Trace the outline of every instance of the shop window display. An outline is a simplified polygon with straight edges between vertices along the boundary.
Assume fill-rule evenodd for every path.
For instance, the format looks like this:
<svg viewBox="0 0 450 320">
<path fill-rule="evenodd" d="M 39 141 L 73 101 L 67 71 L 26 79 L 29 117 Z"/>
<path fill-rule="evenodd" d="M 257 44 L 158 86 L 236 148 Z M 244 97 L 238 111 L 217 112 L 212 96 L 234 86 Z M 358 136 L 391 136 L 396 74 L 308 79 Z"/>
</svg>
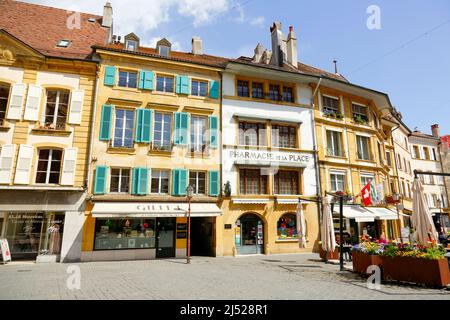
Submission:
<svg viewBox="0 0 450 320">
<path fill-rule="evenodd" d="M 296 218 L 295 214 L 285 214 L 278 220 L 277 227 L 277 233 L 278 239 L 283 240 L 294 239 L 298 239 L 298 236 L 296 222 Z"/>
<path fill-rule="evenodd" d="M 122 219 L 97 219 L 96 224 L 94 250 L 110 250 L 133 249 L 146 249 L 155 248 L 155 225 L 156 219 L 132 219 L 124 218 Z"/>
</svg>

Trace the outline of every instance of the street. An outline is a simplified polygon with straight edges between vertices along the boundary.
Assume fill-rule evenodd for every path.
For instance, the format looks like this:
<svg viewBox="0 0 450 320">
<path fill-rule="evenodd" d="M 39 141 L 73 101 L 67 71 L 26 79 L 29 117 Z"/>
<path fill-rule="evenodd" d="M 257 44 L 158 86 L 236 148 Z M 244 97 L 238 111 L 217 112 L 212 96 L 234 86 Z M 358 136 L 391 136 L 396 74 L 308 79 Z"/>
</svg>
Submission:
<svg viewBox="0 0 450 320">
<path fill-rule="evenodd" d="M 443 289 L 434 289 L 411 285 L 383 284 L 379 290 L 368 289 L 365 279 L 348 271 L 339 272 L 339 266 L 320 262 L 317 254 L 287 254 L 266 256 L 262 255 L 235 257 L 193 257 L 190 265 L 185 264 L 185 259 L 177 259 L 142 261 L 102 262 L 67 264 L 36 264 L 32 262 L 15 262 L 5 265 L 0 265 L 0 299 L 153 299 L 198 300 L 218 299 L 222 300 L 257 299 L 315 299 L 344 299 L 348 300 L 369 299 L 380 299 L 384 300 L 407 299 L 411 300 L 438 299 L 450 300 L 450 291 Z M 80 288 L 76 288 L 77 281 L 73 281 L 74 271 L 80 270 Z"/>
</svg>

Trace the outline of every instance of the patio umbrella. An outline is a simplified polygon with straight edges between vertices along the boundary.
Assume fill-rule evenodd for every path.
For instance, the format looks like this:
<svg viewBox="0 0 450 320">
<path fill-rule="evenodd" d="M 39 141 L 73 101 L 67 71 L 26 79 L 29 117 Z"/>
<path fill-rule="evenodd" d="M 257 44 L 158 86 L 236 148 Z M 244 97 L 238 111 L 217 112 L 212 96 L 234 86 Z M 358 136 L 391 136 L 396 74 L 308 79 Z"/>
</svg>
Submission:
<svg viewBox="0 0 450 320">
<path fill-rule="evenodd" d="M 423 187 L 419 179 L 415 178 L 413 185 L 413 207 L 412 220 L 413 226 L 416 230 L 416 242 L 422 245 L 426 245 L 431 240 L 438 241 L 438 234 L 436 231 L 427 203 L 425 196 Z"/>
<path fill-rule="evenodd" d="M 332 215 L 330 207 L 330 201 L 331 197 L 327 196 L 322 198 L 322 224 L 321 235 L 322 247 L 324 251 L 330 252 L 334 252 L 336 245 Z"/>
<path fill-rule="evenodd" d="M 299 237 L 299 244 L 300 248 L 306 248 L 306 224 L 301 202 L 299 201 L 298 206 L 297 204 L 296 219 L 297 233 Z"/>
</svg>

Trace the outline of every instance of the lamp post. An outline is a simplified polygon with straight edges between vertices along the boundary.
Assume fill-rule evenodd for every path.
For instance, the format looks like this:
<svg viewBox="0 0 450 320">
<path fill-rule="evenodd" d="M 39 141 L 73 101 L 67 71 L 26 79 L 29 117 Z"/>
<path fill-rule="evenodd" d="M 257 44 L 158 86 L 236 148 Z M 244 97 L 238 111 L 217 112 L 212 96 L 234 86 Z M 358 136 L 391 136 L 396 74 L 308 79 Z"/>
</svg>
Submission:
<svg viewBox="0 0 450 320">
<path fill-rule="evenodd" d="M 398 220 L 398 230 L 401 243 L 403 241 L 401 233 L 401 226 L 400 215 L 399 211 L 398 204 L 400 200 L 400 194 L 396 193 L 393 193 L 392 196 L 393 200 L 395 201 L 396 209 Z"/>
<path fill-rule="evenodd" d="M 191 223 L 191 201 L 194 191 L 192 185 L 188 185 L 186 189 L 186 194 L 188 202 L 188 228 L 187 247 L 187 264 L 190 264 L 190 249 L 191 245 L 190 241 Z"/>
</svg>

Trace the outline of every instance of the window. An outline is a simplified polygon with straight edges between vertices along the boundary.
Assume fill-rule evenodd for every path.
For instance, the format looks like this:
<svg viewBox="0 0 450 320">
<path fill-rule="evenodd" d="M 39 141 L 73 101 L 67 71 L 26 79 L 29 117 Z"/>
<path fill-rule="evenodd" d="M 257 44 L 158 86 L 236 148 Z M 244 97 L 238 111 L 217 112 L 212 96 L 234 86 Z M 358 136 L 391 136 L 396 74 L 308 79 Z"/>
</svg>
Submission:
<svg viewBox="0 0 450 320">
<path fill-rule="evenodd" d="M 156 232 L 155 234 L 156 218 L 137 218 L 133 219 L 129 218 L 123 218 L 121 219 L 96 219 L 95 228 L 95 237 L 94 250 L 146 249 L 155 248 Z"/>
<path fill-rule="evenodd" d="M 346 185 L 345 180 L 346 176 L 345 173 L 332 172 L 331 174 L 330 172 L 331 191 L 331 192 L 335 192 L 340 191 L 344 192 L 345 190 Z"/>
<path fill-rule="evenodd" d="M 406 163 L 406 158 L 403 158 L 403 167 L 405 172 L 408 172 L 407 161 Z"/>
<path fill-rule="evenodd" d="M 292 102 L 293 104 L 294 100 L 293 89 L 292 87 L 287 87 L 283 86 L 283 101 L 288 102 Z"/>
<path fill-rule="evenodd" d="M 169 171 L 167 170 L 152 170 L 151 175 L 151 193 L 156 194 L 168 194 L 169 192 Z"/>
<path fill-rule="evenodd" d="M 249 97 L 249 82 L 247 81 L 238 80 L 237 85 L 237 92 L 238 96 L 243 97 Z"/>
<path fill-rule="evenodd" d="M 45 114 L 44 122 L 46 128 L 55 129 L 59 129 L 64 130 L 66 124 L 68 105 L 70 92 L 65 90 L 47 90 L 47 98 Z"/>
<path fill-rule="evenodd" d="M 398 169 L 401 170 L 402 170 L 402 164 L 401 157 L 399 154 L 397 160 Z"/>
<path fill-rule="evenodd" d="M 157 75 L 157 80 L 156 91 L 163 92 L 173 92 L 174 90 L 174 80 L 173 76 L 165 76 Z"/>
<path fill-rule="evenodd" d="M 190 171 L 189 174 L 189 185 L 191 185 L 194 189 L 194 194 L 198 195 L 202 195 L 206 194 L 206 173 L 204 172 L 194 171 Z"/>
<path fill-rule="evenodd" d="M 137 42 L 133 40 L 127 40 L 126 43 L 126 50 L 133 51 L 137 50 Z"/>
<path fill-rule="evenodd" d="M 411 167 L 411 163 L 408 159 L 409 174 L 410 172 L 412 175 L 413 172 Z"/>
<path fill-rule="evenodd" d="M 429 148 L 427 147 L 423 147 L 423 149 L 424 155 L 426 160 L 430 160 L 431 159 L 430 156 Z"/>
<path fill-rule="evenodd" d="M 402 191 L 403 196 L 406 196 L 406 190 L 404 181 L 401 181 Z"/>
<path fill-rule="evenodd" d="M 389 167 L 392 167 L 391 153 L 390 152 L 386 152 L 386 156 L 387 164 Z"/>
<path fill-rule="evenodd" d="M 280 86 L 278 85 L 270 84 L 269 87 L 269 98 L 270 100 L 279 101 L 280 99 Z"/>
<path fill-rule="evenodd" d="M 299 171 L 288 171 L 278 170 L 274 177 L 274 194 L 291 195 L 299 195 Z"/>
<path fill-rule="evenodd" d="M 190 144 L 191 152 L 204 152 L 205 150 L 206 144 L 204 134 L 206 129 L 207 119 L 206 117 L 196 116 L 192 115 L 191 117 L 190 130 L 190 137 L 191 135 Z"/>
<path fill-rule="evenodd" d="M 252 82 L 252 97 L 255 98 L 260 99 L 264 99 L 263 87 L 263 83 L 256 82 Z"/>
<path fill-rule="evenodd" d="M 382 163 L 383 163 L 383 161 L 382 152 L 381 145 L 378 141 L 377 144 L 378 150 L 379 162 Z"/>
<path fill-rule="evenodd" d="M 130 177 L 130 169 L 114 168 L 116 169 L 111 169 L 111 171 L 110 192 L 119 193 L 129 193 Z"/>
<path fill-rule="evenodd" d="M 352 113 L 354 118 L 360 118 L 362 121 L 367 122 L 368 120 L 367 107 L 365 106 L 354 104 L 352 104 Z"/>
<path fill-rule="evenodd" d="M 278 220 L 277 225 L 277 235 L 279 240 L 292 239 L 298 239 L 296 220 L 296 215 L 294 214 L 285 214 Z"/>
<path fill-rule="evenodd" d="M 137 72 L 129 71 L 124 71 L 120 70 L 119 73 L 119 81 L 118 85 L 121 87 L 136 88 L 137 86 Z"/>
<path fill-rule="evenodd" d="M 408 141 L 406 137 L 404 137 L 404 144 L 406 149 L 408 149 Z"/>
<path fill-rule="evenodd" d="M 6 116 L 6 112 L 7 108 L 9 93 L 10 88 L 9 85 L 1 84 L 0 85 L 0 125 L 2 125 L 4 120 Z"/>
<path fill-rule="evenodd" d="M 327 155 L 332 156 L 336 156 L 341 157 L 343 156 L 341 138 L 341 133 L 336 131 L 327 130 Z"/>
<path fill-rule="evenodd" d="M 432 156 L 433 154 L 432 160 L 437 161 L 436 152 L 435 153 L 435 148 L 430 149 L 432 150 Z"/>
<path fill-rule="evenodd" d="M 415 145 L 413 147 L 413 157 L 416 159 L 420 159 L 420 156 L 419 147 Z"/>
<path fill-rule="evenodd" d="M 378 129 L 379 129 L 379 124 L 377 116 L 375 113 L 373 113 L 374 123 L 375 128 Z"/>
<path fill-rule="evenodd" d="M 191 85 L 191 95 L 196 96 L 200 96 L 204 97 L 207 96 L 208 86 L 208 82 L 204 81 L 194 80 L 192 80 Z"/>
<path fill-rule="evenodd" d="M 266 125 L 261 123 L 255 123 L 239 122 L 239 144 L 249 146 L 266 146 Z"/>
<path fill-rule="evenodd" d="M 162 56 L 167 57 L 169 56 L 170 48 L 168 46 L 164 46 L 160 45 L 158 47 L 158 54 Z"/>
<path fill-rule="evenodd" d="M 374 179 L 374 176 L 372 175 L 361 174 L 361 189 L 365 187 L 368 183 Z"/>
<path fill-rule="evenodd" d="M 60 40 L 57 45 L 57 47 L 61 47 L 66 48 L 70 45 L 71 41 L 69 40 Z"/>
<path fill-rule="evenodd" d="M 116 109 L 115 116 L 115 126 L 113 143 L 113 147 L 119 147 L 132 148 L 134 144 L 133 143 L 133 137 L 134 115 L 134 110 Z"/>
<path fill-rule="evenodd" d="M 408 190 L 408 197 L 411 198 L 411 186 L 408 182 L 407 184 Z"/>
<path fill-rule="evenodd" d="M 295 148 L 296 146 L 296 135 L 297 137 L 296 131 L 297 133 L 296 127 L 288 126 L 273 125 L 272 128 L 272 135 L 271 133 L 272 141 L 272 146 L 274 147 L 285 148 Z"/>
<path fill-rule="evenodd" d="M 267 194 L 267 175 L 262 175 L 260 169 L 240 169 L 240 194 L 250 194 L 254 195 Z"/>
<path fill-rule="evenodd" d="M 155 116 L 153 134 L 153 148 L 160 150 L 171 150 L 171 147 L 172 115 L 158 112 L 155 112 Z"/>
<path fill-rule="evenodd" d="M 369 152 L 370 149 L 369 138 L 364 136 L 356 136 L 357 143 L 357 147 L 358 159 L 363 160 L 371 160 L 370 151 Z"/>
<path fill-rule="evenodd" d="M 326 114 L 332 114 L 339 113 L 339 100 L 334 98 L 323 96 L 323 113 Z"/>
<path fill-rule="evenodd" d="M 39 149 L 38 160 L 36 179 L 35 183 L 44 184 L 58 184 L 60 180 L 61 163 L 62 155 L 62 151 L 54 149 Z"/>
</svg>

